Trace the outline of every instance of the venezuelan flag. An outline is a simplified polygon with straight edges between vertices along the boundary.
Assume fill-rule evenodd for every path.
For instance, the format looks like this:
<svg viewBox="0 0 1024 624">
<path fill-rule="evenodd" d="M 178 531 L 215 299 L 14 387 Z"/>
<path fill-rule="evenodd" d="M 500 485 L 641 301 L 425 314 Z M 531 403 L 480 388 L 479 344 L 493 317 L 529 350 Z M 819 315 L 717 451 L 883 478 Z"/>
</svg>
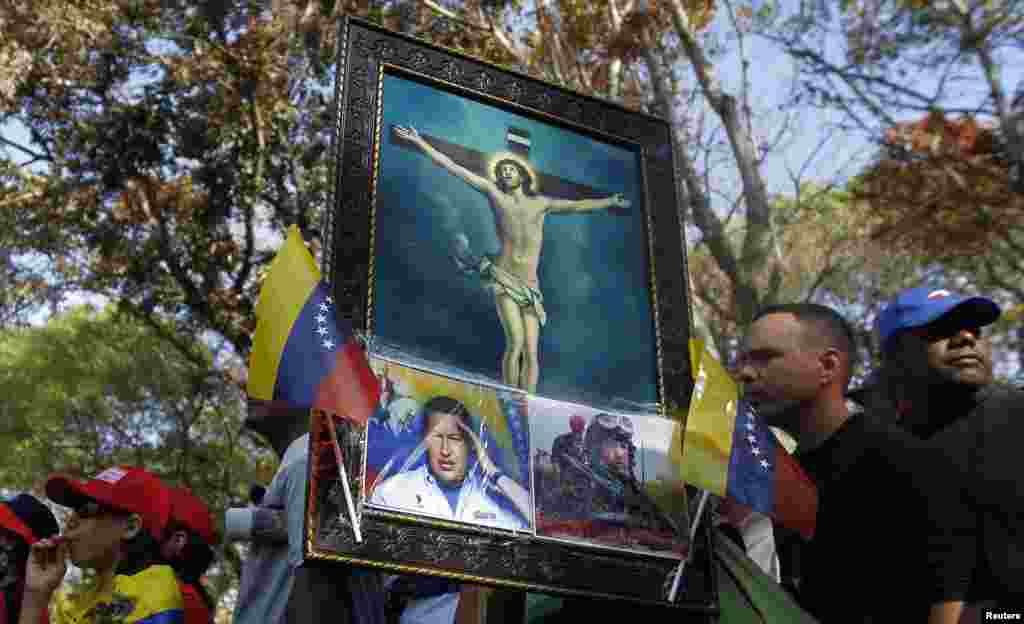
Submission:
<svg viewBox="0 0 1024 624">
<path fill-rule="evenodd" d="M 250 399 L 284 404 L 294 407 L 316 407 L 362 423 L 367 421 L 379 400 L 379 385 L 368 364 L 364 350 L 354 338 L 351 325 L 337 321 L 334 301 L 327 286 L 320 280 L 320 273 L 297 228 L 293 225 L 284 244 L 273 261 L 262 286 L 257 308 L 257 328 L 250 358 L 248 392 Z"/>
<path fill-rule="evenodd" d="M 758 512 L 769 514 L 782 524 L 798 531 L 808 539 L 814 535 L 817 506 L 817 489 L 793 457 L 789 455 L 764 423 L 757 419 L 746 403 L 740 400 L 738 387 L 718 361 L 707 351 L 698 339 L 690 343 L 693 368 L 696 372 L 694 390 L 685 425 L 676 427 L 672 448 L 672 459 L 680 471 L 682 480 L 719 496 L 728 496 Z"/>
</svg>

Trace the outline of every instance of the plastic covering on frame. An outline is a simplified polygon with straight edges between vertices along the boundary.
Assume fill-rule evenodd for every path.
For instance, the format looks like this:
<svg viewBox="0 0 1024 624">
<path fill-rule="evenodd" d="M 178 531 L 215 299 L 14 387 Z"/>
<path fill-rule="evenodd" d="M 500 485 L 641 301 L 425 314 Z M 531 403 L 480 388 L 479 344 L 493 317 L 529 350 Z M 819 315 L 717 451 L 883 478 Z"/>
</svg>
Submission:
<svg viewBox="0 0 1024 624">
<path fill-rule="evenodd" d="M 618 409 L 569 403 L 532 395 L 459 370 L 417 358 L 362 334 L 368 364 L 379 384 L 379 405 L 367 423 L 354 423 L 337 414 L 331 417 L 338 445 L 337 452 L 323 412 L 314 413 L 310 532 L 314 551 L 332 551 L 331 544 L 352 543 L 353 529 L 338 474 L 337 457 L 343 458 L 359 525 L 371 527 L 356 550 L 370 550 L 341 557 L 389 569 L 528 588 L 660 602 L 667 600 L 676 564 L 691 555 L 686 491 L 668 451 L 676 421 L 659 416 L 647 406 L 616 402 Z M 640 571 L 659 587 L 642 592 L 629 591 L 630 583 L 620 580 L 601 588 L 585 580 L 600 578 L 590 570 L 559 570 L 536 552 L 575 552 L 608 565 L 608 571 Z M 681 602 L 689 590 L 684 579 Z M 551 578 L 533 578 L 538 570 Z"/>
</svg>

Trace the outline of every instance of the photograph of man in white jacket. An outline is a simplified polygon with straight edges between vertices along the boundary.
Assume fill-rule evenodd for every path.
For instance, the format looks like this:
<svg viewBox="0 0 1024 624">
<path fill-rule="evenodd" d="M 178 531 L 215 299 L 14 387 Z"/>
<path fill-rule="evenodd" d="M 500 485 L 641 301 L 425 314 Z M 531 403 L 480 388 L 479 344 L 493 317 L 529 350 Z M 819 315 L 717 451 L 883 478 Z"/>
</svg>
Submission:
<svg viewBox="0 0 1024 624">
<path fill-rule="evenodd" d="M 504 529 L 525 529 L 531 524 L 532 508 L 529 492 L 513 478 L 502 471 L 489 456 L 478 434 L 474 432 L 469 411 L 463 403 L 446 396 L 438 396 L 427 401 L 423 408 L 424 436 L 419 448 L 414 453 L 425 452 L 428 460 L 417 468 L 399 473 L 386 479 L 375 488 L 370 499 L 371 504 L 406 512 Z"/>
</svg>

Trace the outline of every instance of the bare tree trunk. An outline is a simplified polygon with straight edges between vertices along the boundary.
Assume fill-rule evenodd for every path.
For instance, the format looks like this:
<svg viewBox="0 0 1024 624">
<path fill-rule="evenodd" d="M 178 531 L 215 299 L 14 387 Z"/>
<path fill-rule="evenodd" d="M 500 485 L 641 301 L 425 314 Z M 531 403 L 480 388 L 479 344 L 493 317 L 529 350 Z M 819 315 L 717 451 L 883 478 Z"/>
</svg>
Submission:
<svg viewBox="0 0 1024 624">
<path fill-rule="evenodd" d="M 681 0 L 668 0 L 674 27 L 698 80 L 703 94 L 725 128 L 741 180 L 746 208 L 746 231 L 739 257 L 711 248 L 716 260 L 732 281 L 739 323 L 745 323 L 752 318 L 760 304 L 760 297 L 755 286 L 755 278 L 766 269 L 771 232 L 770 216 L 771 208 L 767 192 L 759 167 L 757 148 L 735 97 L 723 90 L 714 68 L 693 32 L 690 21 Z M 693 202 L 695 223 L 704 233 L 717 237 L 721 222 L 709 207 L 705 212 L 696 210 L 698 202 Z M 776 282 L 778 278 L 773 275 L 771 282 Z M 723 239 L 722 246 L 728 247 Z"/>
</svg>

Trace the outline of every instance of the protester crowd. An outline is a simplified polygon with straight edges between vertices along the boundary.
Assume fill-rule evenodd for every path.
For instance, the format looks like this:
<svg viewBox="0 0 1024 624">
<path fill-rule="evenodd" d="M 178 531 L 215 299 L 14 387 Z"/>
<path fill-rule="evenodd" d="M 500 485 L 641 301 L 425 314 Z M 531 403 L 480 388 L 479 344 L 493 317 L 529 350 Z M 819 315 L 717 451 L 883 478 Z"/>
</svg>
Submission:
<svg viewBox="0 0 1024 624">
<path fill-rule="evenodd" d="M 5 563 L 9 580 L 0 610 L 0 621 L 6 624 L 47 622 L 88 623 L 110 622 L 210 624 L 215 607 L 199 579 L 214 560 L 213 548 L 218 541 L 210 511 L 204 503 L 187 489 L 172 487 L 141 467 L 117 466 L 106 469 L 86 482 L 53 474 L 44 484 L 47 498 L 71 511 L 59 536 L 57 522 L 49 508 L 28 494 L 22 494 L 0 506 L 0 533 L 18 538 L 17 547 Z M 69 561 L 93 574 L 89 581 L 72 590 L 58 591 L 63 582 Z"/>
<path fill-rule="evenodd" d="M 853 334 L 845 320 L 831 308 L 810 304 L 783 305 L 760 311 L 749 329 L 738 361 L 738 376 L 761 418 L 789 433 L 797 442 L 795 455 L 818 487 L 819 503 L 816 536 L 808 543 L 776 526 L 782 579 L 803 607 L 823 622 L 971 622 L 1021 618 L 1024 605 L 1024 543 L 1020 540 L 1024 505 L 1013 451 L 1024 435 L 1024 391 L 994 382 L 991 347 L 983 332 L 1000 317 L 1000 308 L 988 298 L 962 296 L 944 289 L 920 287 L 903 291 L 881 311 L 875 325 L 884 360 L 871 382 L 850 395 L 846 390 L 857 358 Z"/>
<path fill-rule="evenodd" d="M 852 394 L 848 387 L 857 363 L 857 347 L 851 327 L 835 309 L 808 303 L 771 306 L 760 311 L 745 333 L 735 370 L 746 396 L 765 423 L 786 432 L 797 444 L 794 455 L 818 489 L 817 531 L 810 541 L 724 500 L 716 516 L 722 528 L 807 611 L 823 623 L 930 622 L 934 624 L 1020 619 L 1024 608 L 1024 490 L 1016 454 L 1024 436 L 1024 391 L 994 382 L 991 347 L 984 330 L 1001 316 L 999 306 L 985 297 L 965 297 L 946 290 L 919 287 L 902 292 L 881 311 L 876 324 L 883 362 L 867 383 Z M 47 498 L 70 510 L 61 532 L 48 506 L 26 493 L 0 503 L 0 624 L 78 623 L 211 624 L 215 607 L 199 580 L 212 563 L 220 537 L 208 507 L 187 489 L 169 486 L 142 467 L 114 466 L 85 481 L 54 474 L 44 483 Z M 233 621 L 243 624 L 330 620 L 374 624 L 390 621 L 397 609 L 384 588 L 403 584 L 371 572 L 351 570 L 339 575 L 303 565 L 302 538 L 309 437 L 305 413 L 286 417 L 253 403 L 246 425 L 269 439 L 282 462 L 269 487 L 253 493 L 252 507 L 228 511 L 224 531 L 233 538 L 250 540 Z M 409 610 L 401 621 L 446 624 L 457 621 L 458 590 L 445 586 L 444 608 Z M 93 574 L 89 583 L 62 588 L 69 561 Z M 548 617 L 549 621 L 571 620 L 580 614 L 581 601 L 567 601 L 564 610 Z M 607 613 L 621 605 L 587 603 L 584 607 Z"/>
</svg>

